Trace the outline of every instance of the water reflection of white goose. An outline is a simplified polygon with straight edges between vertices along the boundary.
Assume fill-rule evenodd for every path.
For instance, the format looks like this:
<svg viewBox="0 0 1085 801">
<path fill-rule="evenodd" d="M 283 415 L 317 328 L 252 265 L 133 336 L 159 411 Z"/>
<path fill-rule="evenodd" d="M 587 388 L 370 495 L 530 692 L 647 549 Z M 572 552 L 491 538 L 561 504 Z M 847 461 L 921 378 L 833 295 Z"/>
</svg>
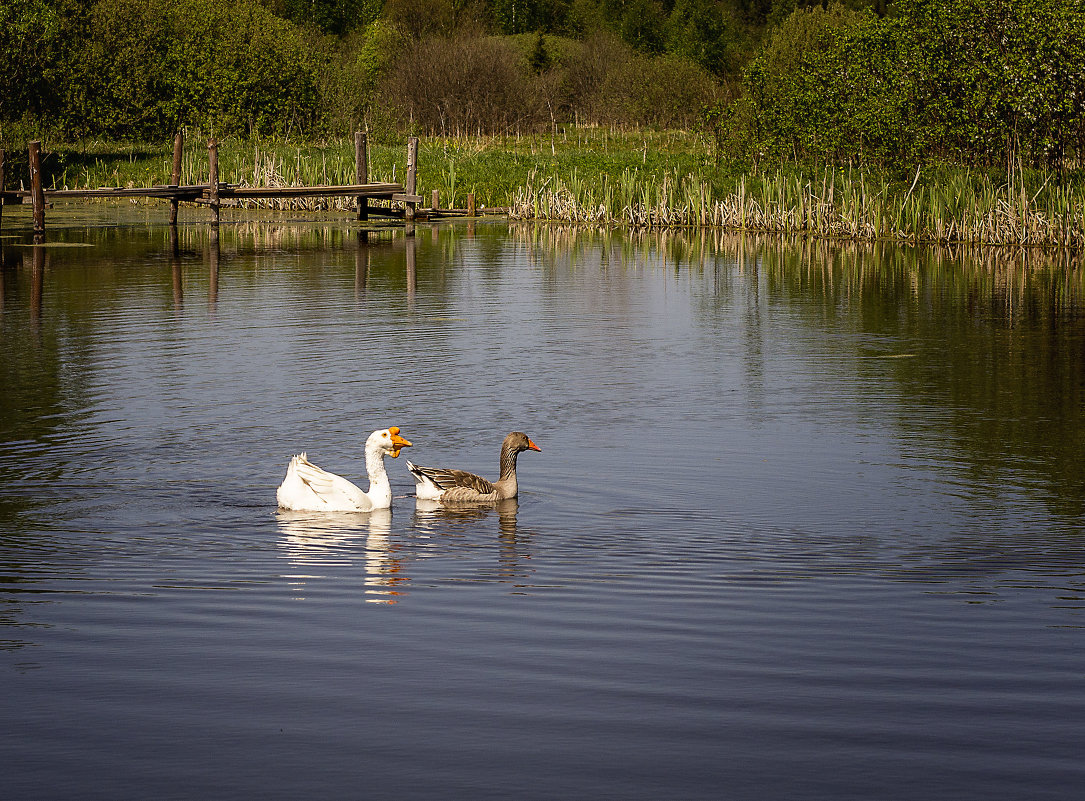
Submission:
<svg viewBox="0 0 1085 801">
<path fill-rule="evenodd" d="M 359 554 L 364 555 L 365 585 L 366 600 L 375 603 L 394 603 L 403 592 L 396 587 L 408 583 L 409 577 L 401 573 L 404 560 L 397 556 L 398 547 L 390 539 L 392 514 L 390 509 L 379 509 L 366 513 L 315 514 L 286 511 L 279 511 L 280 546 L 285 550 L 285 557 L 299 572 L 283 575 L 299 592 L 305 585 L 326 577 L 326 571 L 355 564 Z"/>
</svg>

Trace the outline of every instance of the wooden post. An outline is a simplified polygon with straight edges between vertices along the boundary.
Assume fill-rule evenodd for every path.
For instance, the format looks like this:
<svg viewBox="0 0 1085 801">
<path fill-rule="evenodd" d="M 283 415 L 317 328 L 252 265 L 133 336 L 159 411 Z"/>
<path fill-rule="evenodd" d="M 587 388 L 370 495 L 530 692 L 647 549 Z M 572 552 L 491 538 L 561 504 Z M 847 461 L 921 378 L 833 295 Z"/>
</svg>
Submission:
<svg viewBox="0 0 1085 801">
<path fill-rule="evenodd" d="M 370 260 L 370 253 L 366 244 L 368 241 L 368 231 L 358 231 L 358 242 L 355 251 L 355 296 L 356 300 L 365 294 L 368 279 Z"/>
<path fill-rule="evenodd" d="M 220 223 L 219 178 L 217 144 L 216 139 L 211 139 L 208 144 L 209 154 L 209 186 L 208 197 L 212 213 L 212 225 L 217 227 Z"/>
<path fill-rule="evenodd" d="M 2 213 L 4 202 L 2 195 L 5 184 L 5 154 L 3 149 L 0 149 L 0 227 L 2 227 Z"/>
<path fill-rule="evenodd" d="M 439 208 L 439 192 L 437 189 L 433 189 L 431 195 L 431 210 L 436 212 Z"/>
<path fill-rule="evenodd" d="M 476 217 L 475 197 L 474 193 L 469 193 L 467 197 L 467 217 Z"/>
<path fill-rule="evenodd" d="M 180 260 L 175 256 L 172 261 L 172 279 L 174 310 L 179 312 L 183 305 L 183 274 Z"/>
<path fill-rule="evenodd" d="M 34 236 L 36 240 L 44 239 L 45 227 L 45 203 L 42 182 L 40 158 L 40 141 L 30 141 L 28 147 L 30 167 L 31 189 L 33 212 Z"/>
<path fill-rule="evenodd" d="M 355 133 L 356 177 L 356 184 L 362 185 L 369 183 L 368 171 L 367 133 L 359 131 Z M 358 221 L 368 221 L 368 199 L 363 196 L 358 196 L 357 201 Z"/>
<path fill-rule="evenodd" d="M 417 245 L 415 237 L 408 237 L 405 242 L 406 258 L 406 266 L 407 296 L 409 305 L 413 305 L 416 291 L 416 249 Z"/>
<path fill-rule="evenodd" d="M 44 247 L 33 247 L 32 265 L 31 304 L 31 314 L 35 321 L 40 320 L 42 312 L 42 302 L 44 290 L 45 252 Z"/>
<path fill-rule="evenodd" d="M 0 195 L 4 194 L 3 193 L 3 151 L 0 149 Z M 3 198 L 0 196 L 0 228 L 3 226 Z"/>
<path fill-rule="evenodd" d="M 220 249 L 218 225 L 212 227 L 210 234 L 209 247 L 209 286 L 208 290 L 209 310 L 214 311 L 218 299 Z"/>
<path fill-rule="evenodd" d="M 183 131 L 179 130 L 175 136 L 173 154 L 173 158 L 170 185 L 176 187 L 180 186 L 184 136 Z M 172 197 L 170 204 L 169 224 L 176 227 L 178 212 L 178 200 Z"/>
<path fill-rule="evenodd" d="M 405 194 L 410 195 L 415 195 L 417 184 L 417 165 L 418 145 L 419 141 L 417 137 L 410 137 L 408 143 L 407 166 L 407 172 L 405 186 Z M 406 221 L 415 219 L 416 204 L 412 201 L 406 202 L 405 217 Z"/>
</svg>

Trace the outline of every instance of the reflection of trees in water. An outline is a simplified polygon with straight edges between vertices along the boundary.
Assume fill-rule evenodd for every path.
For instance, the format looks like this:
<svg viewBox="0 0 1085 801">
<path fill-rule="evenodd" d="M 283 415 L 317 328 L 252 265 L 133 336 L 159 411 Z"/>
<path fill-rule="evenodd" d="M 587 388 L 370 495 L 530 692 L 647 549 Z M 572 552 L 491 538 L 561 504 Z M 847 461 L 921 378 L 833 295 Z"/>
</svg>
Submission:
<svg viewBox="0 0 1085 801">
<path fill-rule="evenodd" d="M 52 262 L 42 249 L 36 247 L 5 253 L 3 284 L 4 299 L 0 316 L 0 341 L 4 344 L 0 363 L 0 456 L 18 454 L 19 458 L 0 458 L 0 481 L 7 485 L 6 479 L 22 483 L 55 480 L 61 469 L 53 462 L 32 462 L 27 457 L 44 453 L 60 431 L 75 424 L 87 414 L 90 394 L 88 378 L 92 360 L 81 339 L 89 325 L 77 314 L 73 314 L 56 301 L 48 285 Z M 3 502 L 19 501 L 6 494 Z"/>
<path fill-rule="evenodd" d="M 898 528 L 892 520 L 876 520 L 871 529 L 843 525 L 827 532 L 742 525 L 724 521 L 716 530 L 742 558 L 722 560 L 714 576 L 728 584 L 770 587 L 828 578 L 834 581 L 849 577 L 863 579 L 876 578 L 919 585 L 926 593 L 951 595 L 974 604 L 997 602 L 1007 594 L 1018 596 L 1020 591 L 1034 592 L 1039 602 L 1076 613 L 1085 610 L 1085 579 L 1080 572 L 1085 546 L 1077 537 L 1053 537 L 1049 531 L 1027 531 L 957 518 L 966 528 L 947 532 L 941 520 L 919 527 Z"/>
<path fill-rule="evenodd" d="M 898 426 L 906 435 L 904 448 L 918 456 L 936 456 L 950 447 L 988 487 L 1012 476 L 1014 485 L 1032 484 L 1057 515 L 1079 522 L 1085 520 L 1085 476 L 1080 455 L 1085 451 L 1085 271 L 1062 256 L 1051 257 L 1034 251 L 976 250 L 960 251 L 860 246 L 819 242 L 796 246 L 779 244 L 761 245 L 759 260 L 766 284 L 764 302 L 785 301 L 792 313 L 800 312 L 815 326 L 845 324 L 862 338 L 838 338 L 839 348 L 854 357 L 843 369 L 867 370 L 892 381 L 900 396 Z M 878 385 L 870 381 L 872 397 L 876 401 Z"/>
<path fill-rule="evenodd" d="M 666 271 L 690 286 L 709 346 L 740 347 L 748 402 L 754 407 L 767 404 L 766 361 L 781 349 L 818 348 L 818 369 L 841 374 L 842 385 L 858 387 L 865 403 L 879 406 L 879 421 L 892 403 L 905 448 L 917 456 L 944 456 L 947 447 L 989 486 L 1013 475 L 1013 485 L 1031 484 L 1056 514 L 1075 523 L 1085 519 L 1085 472 L 1080 454 L 1085 451 L 1085 268 L 1072 252 L 1014 248 L 923 248 L 826 240 L 735 235 L 718 231 L 626 231 L 562 225 L 520 225 L 510 233 L 543 268 L 543 279 L 552 290 L 574 272 L 594 274 L 600 280 L 582 290 L 586 306 L 598 309 L 602 292 L 611 311 L 622 304 L 626 276 L 645 269 Z"/>
<path fill-rule="evenodd" d="M 35 644 L 30 636 L 34 629 L 50 628 L 51 624 L 34 621 L 34 607 L 53 602 L 56 592 L 48 585 L 58 577 L 69 579 L 82 573 L 82 566 L 65 562 L 60 570 L 54 566 L 58 546 L 54 535 L 38 526 L 33 519 L 34 510 L 43 504 L 21 496 L 11 496 L 5 491 L 0 497 L 0 650 L 12 650 Z"/>
<path fill-rule="evenodd" d="M 553 270 L 563 271 L 571 267 L 586 264 L 600 265 L 606 268 L 639 269 L 648 264 L 677 272 L 684 268 L 696 272 L 712 268 L 718 258 L 733 259 L 742 246 L 743 238 L 718 230 L 701 231 L 690 229 L 630 230 L 599 226 L 548 224 L 520 224 L 509 228 L 509 237 Z"/>
</svg>

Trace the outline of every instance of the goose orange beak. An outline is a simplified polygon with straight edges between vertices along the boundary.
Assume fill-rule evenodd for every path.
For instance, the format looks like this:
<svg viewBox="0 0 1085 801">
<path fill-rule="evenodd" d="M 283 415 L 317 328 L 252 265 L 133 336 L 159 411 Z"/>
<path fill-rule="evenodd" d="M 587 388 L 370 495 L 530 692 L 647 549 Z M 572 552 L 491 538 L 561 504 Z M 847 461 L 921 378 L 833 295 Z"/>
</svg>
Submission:
<svg viewBox="0 0 1085 801">
<path fill-rule="evenodd" d="M 400 429 L 397 427 L 393 427 L 388 430 L 390 431 L 393 448 L 390 455 L 394 458 L 398 457 L 401 448 L 413 446 L 411 442 L 400 436 Z"/>
<path fill-rule="evenodd" d="M 528 439 L 528 449 L 536 451 L 541 452 L 541 448 L 536 445 L 532 440 Z"/>
</svg>

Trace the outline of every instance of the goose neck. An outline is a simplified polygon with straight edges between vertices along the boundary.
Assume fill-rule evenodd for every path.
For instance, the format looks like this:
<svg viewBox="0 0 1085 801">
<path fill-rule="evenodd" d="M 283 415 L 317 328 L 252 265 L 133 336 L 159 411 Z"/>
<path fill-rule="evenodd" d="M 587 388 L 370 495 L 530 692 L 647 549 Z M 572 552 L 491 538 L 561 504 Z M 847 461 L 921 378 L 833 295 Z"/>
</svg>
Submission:
<svg viewBox="0 0 1085 801">
<path fill-rule="evenodd" d="M 518 452 L 513 448 L 507 447 L 502 449 L 500 460 L 500 481 L 515 477 Z"/>
<path fill-rule="evenodd" d="M 378 507 L 385 507 L 390 505 L 391 499 L 391 491 L 388 477 L 384 463 L 384 453 L 378 450 L 366 450 L 366 464 L 368 476 L 370 480 L 370 488 L 368 494 Z"/>
</svg>

